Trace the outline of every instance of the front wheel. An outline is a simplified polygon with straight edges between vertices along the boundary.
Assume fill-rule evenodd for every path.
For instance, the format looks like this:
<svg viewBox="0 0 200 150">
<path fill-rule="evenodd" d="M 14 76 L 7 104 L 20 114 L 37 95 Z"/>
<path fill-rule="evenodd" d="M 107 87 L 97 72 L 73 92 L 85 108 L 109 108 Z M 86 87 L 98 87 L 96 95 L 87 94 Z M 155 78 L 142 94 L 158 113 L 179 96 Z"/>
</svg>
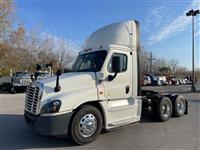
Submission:
<svg viewBox="0 0 200 150">
<path fill-rule="evenodd" d="M 11 87 L 11 92 L 12 94 L 16 94 L 16 90 L 14 86 Z"/>
<path fill-rule="evenodd" d="M 102 129 L 103 121 L 102 116 L 99 110 L 95 107 L 88 105 L 83 105 L 75 115 L 72 121 L 70 131 L 72 139 L 78 144 L 81 145 L 86 144 L 95 140 L 100 133 Z"/>
<path fill-rule="evenodd" d="M 163 97 L 161 101 L 160 102 L 157 115 L 159 120 L 163 122 L 169 120 L 170 116 L 171 118 L 172 110 L 172 105 L 171 100 L 167 97 Z"/>
</svg>

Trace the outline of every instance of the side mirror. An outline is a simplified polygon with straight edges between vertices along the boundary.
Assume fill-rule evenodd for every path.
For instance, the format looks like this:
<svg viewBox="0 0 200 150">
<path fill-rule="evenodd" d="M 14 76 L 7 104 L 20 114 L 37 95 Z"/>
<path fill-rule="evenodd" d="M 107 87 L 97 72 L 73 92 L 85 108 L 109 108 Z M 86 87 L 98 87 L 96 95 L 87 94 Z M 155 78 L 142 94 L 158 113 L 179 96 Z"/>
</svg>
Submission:
<svg viewBox="0 0 200 150">
<path fill-rule="evenodd" d="M 108 81 L 112 81 L 117 75 L 121 70 L 120 67 L 120 57 L 119 56 L 116 56 L 112 57 L 112 72 L 116 73 L 113 75 L 109 75 L 108 77 Z"/>
<path fill-rule="evenodd" d="M 115 56 L 113 57 L 112 58 L 112 71 L 115 73 L 119 73 L 121 71 L 120 68 L 120 57 L 119 56 Z"/>
</svg>

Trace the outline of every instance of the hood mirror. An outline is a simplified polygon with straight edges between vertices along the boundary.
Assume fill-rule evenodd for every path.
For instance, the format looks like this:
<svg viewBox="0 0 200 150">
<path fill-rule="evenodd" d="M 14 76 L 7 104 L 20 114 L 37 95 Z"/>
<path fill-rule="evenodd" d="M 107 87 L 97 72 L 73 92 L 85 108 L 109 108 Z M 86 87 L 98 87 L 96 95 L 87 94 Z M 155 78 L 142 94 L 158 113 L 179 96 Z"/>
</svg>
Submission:
<svg viewBox="0 0 200 150">
<path fill-rule="evenodd" d="M 58 69 L 56 73 L 57 76 L 60 76 L 62 74 L 62 70 L 60 69 Z"/>
<path fill-rule="evenodd" d="M 60 69 L 58 69 L 56 73 L 57 78 L 56 79 L 56 87 L 54 89 L 55 92 L 59 92 L 61 89 L 60 85 L 59 84 L 59 76 L 62 74 L 62 70 Z"/>
</svg>

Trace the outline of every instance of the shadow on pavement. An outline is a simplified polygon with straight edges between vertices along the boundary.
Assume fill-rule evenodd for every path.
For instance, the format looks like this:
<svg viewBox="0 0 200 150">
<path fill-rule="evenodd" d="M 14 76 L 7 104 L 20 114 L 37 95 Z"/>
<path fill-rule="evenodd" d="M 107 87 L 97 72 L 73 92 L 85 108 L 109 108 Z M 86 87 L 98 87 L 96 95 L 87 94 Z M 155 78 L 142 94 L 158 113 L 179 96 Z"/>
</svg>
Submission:
<svg viewBox="0 0 200 150">
<path fill-rule="evenodd" d="M 9 92 L 5 91 L 0 89 L 0 94 L 11 94 Z"/>
<path fill-rule="evenodd" d="M 189 102 L 196 103 L 200 103 L 200 100 L 189 100 Z"/>
<path fill-rule="evenodd" d="M 12 94 L 15 95 L 9 91 L 8 90 L 4 90 L 0 89 L 0 94 Z M 26 92 L 25 91 L 18 91 L 14 94 L 22 94 Z"/>
<path fill-rule="evenodd" d="M 23 115 L 16 115 L 10 114 L 12 115 L 6 114 L 1 114 L 0 117 L 0 138 L 1 136 L 0 145 L 0 149 L 23 149 L 42 148 L 52 148 L 67 147 L 76 146 L 70 139 L 65 137 L 65 138 L 52 137 L 42 136 L 38 134 L 35 133 L 29 129 L 25 122 L 24 117 Z"/>
<path fill-rule="evenodd" d="M 53 148 L 70 147 L 74 148 L 81 147 L 74 143 L 67 137 L 54 137 L 42 136 L 36 133 L 29 129 L 25 122 L 24 117 L 23 115 L 19 114 L 20 115 L 8 114 L 0 114 L 0 132 L 1 130 L 0 137 L 1 137 L 0 144 L 0 149 L 21 149 L 46 148 Z M 143 116 L 141 120 L 141 123 L 148 123 L 153 122 L 157 123 L 154 121 L 150 118 Z M 105 131 L 101 133 L 103 134 L 107 133 Z"/>
</svg>

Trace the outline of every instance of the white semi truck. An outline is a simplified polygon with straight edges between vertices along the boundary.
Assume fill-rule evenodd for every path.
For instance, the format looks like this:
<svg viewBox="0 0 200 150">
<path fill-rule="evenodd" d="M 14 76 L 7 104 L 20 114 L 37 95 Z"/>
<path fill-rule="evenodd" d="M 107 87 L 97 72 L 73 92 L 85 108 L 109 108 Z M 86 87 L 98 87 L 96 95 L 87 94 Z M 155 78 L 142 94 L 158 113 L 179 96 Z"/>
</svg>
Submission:
<svg viewBox="0 0 200 150">
<path fill-rule="evenodd" d="M 73 66 L 71 72 L 63 74 L 59 70 L 55 76 L 42 80 L 34 82 L 31 86 L 27 88 L 24 114 L 26 122 L 30 128 L 43 135 L 49 135 L 53 136 L 68 135 L 78 144 L 85 144 L 95 140 L 102 130 L 103 129 L 108 130 L 125 125 L 140 121 L 142 112 L 151 114 L 161 121 L 166 121 L 173 115 L 177 117 L 180 117 L 188 113 L 188 104 L 186 99 L 180 95 L 172 95 L 168 94 L 164 95 L 151 91 L 141 90 L 140 79 L 140 65 L 139 60 L 140 44 L 139 25 L 137 21 L 132 20 L 115 23 L 104 27 L 95 32 L 87 39 L 86 48 L 79 53 Z"/>
</svg>

